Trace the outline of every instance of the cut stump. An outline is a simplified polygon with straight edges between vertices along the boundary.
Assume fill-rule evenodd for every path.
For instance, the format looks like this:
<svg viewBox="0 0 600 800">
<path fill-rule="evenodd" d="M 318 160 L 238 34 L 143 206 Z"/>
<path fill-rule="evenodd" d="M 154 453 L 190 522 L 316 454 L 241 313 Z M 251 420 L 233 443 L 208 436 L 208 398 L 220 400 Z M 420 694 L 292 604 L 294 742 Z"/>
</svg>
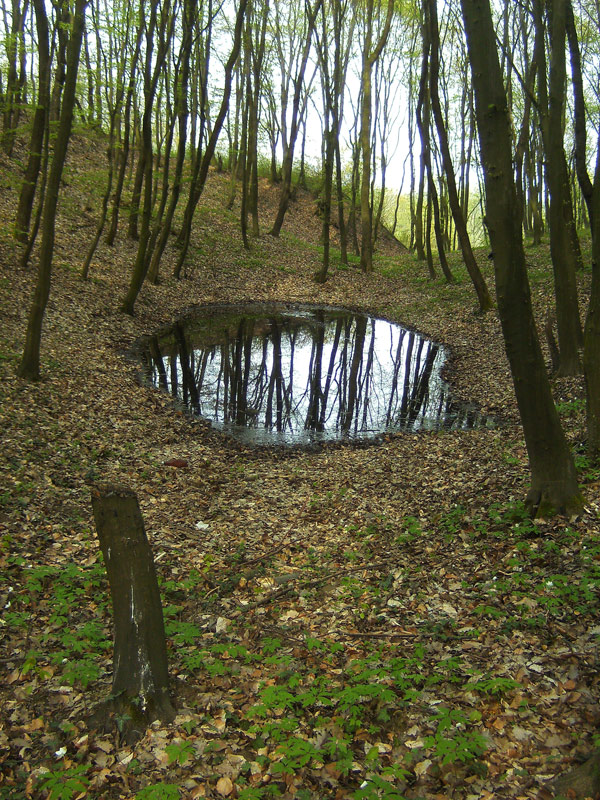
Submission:
<svg viewBox="0 0 600 800">
<path fill-rule="evenodd" d="M 170 721 L 176 716 L 169 695 L 168 665 L 162 607 L 152 553 L 146 534 L 136 494 L 128 488 L 114 485 L 100 485 L 92 488 L 91 497 L 96 527 L 109 581 L 113 609 L 114 645 L 112 693 L 107 710 L 120 714 L 121 726 L 128 730 L 128 738 L 134 738 L 137 733 L 142 734 L 146 724 L 156 719 Z"/>
<path fill-rule="evenodd" d="M 600 796 L 600 751 L 595 751 L 584 763 L 561 775 L 545 787 L 546 791 L 545 797 L 551 797 L 555 800 L 594 800 Z"/>
</svg>

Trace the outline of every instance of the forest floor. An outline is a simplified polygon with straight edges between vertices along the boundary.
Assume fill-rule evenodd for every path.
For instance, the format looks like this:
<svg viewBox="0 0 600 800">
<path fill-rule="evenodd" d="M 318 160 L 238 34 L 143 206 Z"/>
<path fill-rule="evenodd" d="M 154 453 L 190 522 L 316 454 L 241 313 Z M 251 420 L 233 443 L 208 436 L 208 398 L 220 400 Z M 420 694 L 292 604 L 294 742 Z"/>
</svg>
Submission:
<svg viewBox="0 0 600 800">
<path fill-rule="evenodd" d="M 135 243 L 121 235 L 113 249 L 101 244 L 86 283 L 78 275 L 94 230 L 103 186 L 102 148 L 80 135 L 73 139 L 62 194 L 51 293 L 42 336 L 42 379 L 34 385 L 15 378 L 36 271 L 17 268 L 19 251 L 11 235 L 20 169 L 13 160 L 0 163 L 0 473 L 0 798 L 108 798 L 457 798 L 461 800 L 551 797 L 544 785 L 595 749 L 600 719 L 598 660 L 600 561 L 600 472 L 585 459 L 583 386 L 579 379 L 555 381 L 555 398 L 576 456 L 587 505 L 579 519 L 528 520 L 521 509 L 528 486 L 528 464 L 496 312 L 476 315 L 474 295 L 459 257 L 450 257 L 457 284 L 427 280 L 425 267 L 387 238 L 380 243 L 373 275 L 334 263 L 326 285 L 315 285 L 320 227 L 313 198 L 305 192 L 292 204 L 279 239 L 267 235 L 277 200 L 277 188 L 261 183 L 262 234 L 247 253 L 242 246 L 237 213 L 225 208 L 229 180 L 214 172 L 199 206 L 187 276 L 178 282 L 169 275 L 177 252 L 173 243 L 164 258 L 160 286 L 143 286 L 133 318 L 118 312 L 135 254 Z M 235 443 L 174 407 L 167 396 L 140 384 L 130 347 L 194 304 L 253 301 L 298 301 L 364 308 L 404 324 L 450 347 L 448 375 L 456 395 L 505 420 L 497 429 L 391 434 L 375 445 L 325 445 L 316 450 L 253 449 Z M 121 739 L 118 718 L 109 733 L 88 728 L 89 713 L 110 694 L 112 665 L 110 600 L 91 510 L 90 487 L 96 482 L 125 484 L 137 492 L 161 583 L 176 720 L 170 724 L 153 723 L 135 744 Z M 527 250 L 534 303 L 541 326 L 552 303 L 552 274 L 547 246 Z M 483 250 L 479 260 L 491 287 L 492 267 Z M 580 276 L 582 305 L 590 282 L 588 269 Z"/>
</svg>

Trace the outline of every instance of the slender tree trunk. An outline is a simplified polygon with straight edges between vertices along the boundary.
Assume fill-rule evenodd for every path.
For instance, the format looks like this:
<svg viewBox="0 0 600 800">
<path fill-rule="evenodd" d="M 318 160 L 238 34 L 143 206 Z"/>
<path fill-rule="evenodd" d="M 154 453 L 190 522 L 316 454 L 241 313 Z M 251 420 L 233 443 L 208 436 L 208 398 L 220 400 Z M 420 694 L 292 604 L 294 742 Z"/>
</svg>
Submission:
<svg viewBox="0 0 600 800">
<path fill-rule="evenodd" d="M 440 220 L 438 196 L 433 175 L 431 160 L 430 133 L 430 119 L 429 115 L 430 107 L 428 87 L 429 77 L 429 65 L 431 44 L 428 27 L 424 24 L 422 28 L 423 42 L 423 49 L 422 66 L 417 107 L 417 123 L 420 135 L 423 160 L 427 176 L 428 202 L 428 212 L 433 218 L 433 224 L 441 269 L 448 283 L 453 283 L 454 279 L 446 258 Z M 431 255 L 430 228 L 428 223 L 427 259 L 429 267 L 430 277 L 433 277 L 433 263 Z"/>
<path fill-rule="evenodd" d="M 10 34 L 7 38 L 6 47 L 8 62 L 8 69 L 6 89 L 4 100 L 3 125 L 1 140 L 3 149 L 8 156 L 12 155 L 21 108 L 23 83 L 25 76 L 19 76 L 18 61 L 19 50 L 23 49 L 24 26 L 28 8 L 28 0 L 24 0 L 22 7 L 18 0 L 12 0 L 12 22 Z"/>
<path fill-rule="evenodd" d="M 34 114 L 29 150 L 28 160 L 21 188 L 16 216 L 15 235 L 18 241 L 26 244 L 28 235 L 36 189 L 42 162 L 43 149 L 47 118 L 49 110 L 50 60 L 49 27 L 43 0 L 32 0 L 35 11 L 38 42 L 38 100 Z"/>
<path fill-rule="evenodd" d="M 579 513 L 583 503 L 577 480 L 572 454 L 563 432 L 553 400 L 534 321 L 522 239 L 522 214 L 517 202 L 513 176 L 511 136 L 509 113 L 498 56 L 489 0 L 461 0 L 475 95 L 480 144 L 486 190 L 487 220 L 494 256 L 498 309 L 525 437 L 531 472 L 531 488 L 525 502 L 532 515 L 546 516 L 558 513 Z"/>
<path fill-rule="evenodd" d="M 348 265 L 348 242 L 347 225 L 345 219 L 344 206 L 343 177 L 341 159 L 338 136 L 335 136 L 334 148 L 336 168 L 336 188 L 339 232 L 340 241 L 341 263 Z"/>
<path fill-rule="evenodd" d="M 168 46 L 172 38 L 172 24 L 169 1 L 160 8 L 160 22 L 157 30 L 157 7 L 153 5 L 151 11 L 151 18 L 146 35 L 146 60 L 144 80 L 144 111 L 142 119 L 141 144 L 140 157 L 144 166 L 143 184 L 144 198 L 138 248 L 129 288 L 120 306 L 120 310 L 133 316 L 135 302 L 146 276 L 149 265 L 147 257 L 151 233 L 151 217 L 153 201 L 152 173 L 153 167 L 152 122 L 152 112 L 163 59 L 168 51 Z M 152 64 L 154 36 L 158 37 L 158 45 L 156 53 L 156 64 Z"/>
<path fill-rule="evenodd" d="M 69 39 L 68 33 L 70 22 L 70 16 L 69 3 L 65 0 L 60 0 L 56 7 L 57 11 L 57 16 L 56 29 L 58 41 L 58 45 L 56 51 L 56 66 L 54 72 L 54 83 L 52 89 L 50 105 L 50 119 L 54 122 L 58 121 L 60 117 L 61 98 L 66 77 L 67 65 L 67 50 Z"/>
<path fill-rule="evenodd" d="M 250 249 L 248 237 L 248 140 L 249 117 L 251 100 L 250 53 L 250 34 L 249 30 L 250 22 L 247 18 L 245 27 L 244 40 L 244 55 L 241 79 L 244 90 L 244 99 L 242 115 L 241 145 L 239 159 L 239 165 L 242 180 L 240 214 L 240 224 L 243 244 L 246 250 Z"/>
<path fill-rule="evenodd" d="M 310 52 L 312 36 L 314 31 L 316 19 L 322 0 L 316 0 L 313 7 L 308 6 L 307 32 L 299 70 L 296 76 L 289 141 L 284 151 L 281 188 L 278 211 L 270 233 L 274 238 L 279 236 L 290 201 L 294 150 L 300 125 L 300 114 L 301 96 L 306 68 Z"/>
<path fill-rule="evenodd" d="M 139 141 L 133 185 L 129 209 L 128 224 L 128 237 L 136 242 L 139 238 L 139 214 L 142 197 L 142 193 L 145 175 L 146 174 L 145 149 L 143 143 L 143 133 L 141 129 L 138 131 L 136 119 L 135 130 L 136 137 Z"/>
<path fill-rule="evenodd" d="M 251 104 L 249 118 L 250 125 L 248 147 L 250 158 L 250 167 L 248 201 L 249 209 L 252 219 L 252 233 L 255 238 L 260 236 L 259 213 L 258 158 L 258 138 L 261 85 L 261 74 L 263 67 L 266 43 L 266 33 L 269 9 L 269 0 L 264 0 L 258 42 L 253 41 L 252 54 L 252 78 L 253 82 L 251 96 Z"/>
<path fill-rule="evenodd" d="M 372 0 L 368 0 L 367 5 L 366 35 L 362 59 L 361 82 L 361 125 L 359 138 L 362 158 L 361 191 L 360 195 L 361 203 L 361 271 L 366 272 L 371 272 L 373 268 L 373 220 L 371 200 L 371 124 L 372 102 L 372 70 L 382 51 L 388 39 L 391 23 L 394 4 L 393 0 L 388 0 L 386 18 L 382 31 L 376 45 L 372 48 L 373 22 L 374 4 Z"/>
<path fill-rule="evenodd" d="M 110 225 L 106 237 L 106 242 L 109 246 L 113 245 L 117 234 L 121 199 L 129 160 L 131 129 L 131 113 L 135 88 L 137 64 L 143 32 L 143 25 L 140 24 L 138 28 L 125 104 L 123 140 L 118 162 L 119 166 L 113 201 Z"/>
<path fill-rule="evenodd" d="M 239 55 L 242 41 L 243 26 L 248 0 L 240 0 L 237 13 L 232 49 L 225 67 L 224 86 L 223 95 L 219 112 L 215 120 L 206 148 L 201 158 L 198 153 L 198 164 L 190 191 L 190 195 L 180 239 L 182 246 L 180 256 L 174 270 L 174 276 L 179 279 L 189 246 L 193 214 L 203 190 L 210 165 L 229 105 L 234 67 Z"/>
<path fill-rule="evenodd" d="M 554 275 L 557 323 L 560 355 L 559 376 L 574 375 L 581 373 L 579 347 L 583 341 L 579 315 L 575 272 L 576 268 L 568 226 L 569 222 L 567 206 L 571 205 L 569 185 L 563 142 L 563 119 L 565 72 L 565 0 L 549 0 L 551 7 L 551 60 L 548 98 L 542 10 L 542 0 L 534 0 L 534 13 L 536 32 L 535 56 L 538 67 L 538 93 L 540 122 L 545 154 L 546 179 L 550 195 L 549 223 L 551 251 Z"/>
<path fill-rule="evenodd" d="M 464 261 L 478 298 L 480 312 L 485 312 L 491 308 L 493 304 L 487 286 L 479 268 L 473 253 L 465 219 L 462 212 L 456 186 L 454 170 L 451 157 L 449 144 L 438 93 L 439 63 L 439 36 L 436 0 L 426 0 L 426 24 L 429 23 L 431 47 L 430 72 L 430 95 L 433 114 L 438 134 L 438 138 L 448 193 L 448 202 L 450 206 Z"/>
<path fill-rule="evenodd" d="M 40 355 L 42 323 L 50 292 L 51 280 L 51 268 L 54 248 L 56 215 L 61 179 L 71 133 L 76 91 L 77 79 L 87 0 L 76 0 L 73 15 L 72 29 L 67 51 L 67 69 L 59 124 L 45 196 L 42 226 L 42 240 L 40 249 L 37 282 L 29 315 L 24 351 L 18 369 L 18 375 L 29 380 L 38 380 L 40 375 Z"/>
<path fill-rule="evenodd" d="M 186 150 L 189 115 L 189 110 L 187 100 L 190 72 L 190 56 L 194 17 L 196 8 L 194 0 L 184 0 L 183 15 L 183 31 L 181 49 L 182 57 L 181 74 L 176 83 L 175 94 L 175 103 L 178 122 L 178 145 L 174 177 L 169 204 L 156 239 L 150 262 L 148 274 L 149 280 L 153 283 L 157 283 L 160 261 L 167 243 L 180 194 Z"/>
<path fill-rule="evenodd" d="M 581 57 L 570 0 L 567 1 L 567 24 L 573 81 L 575 132 L 575 153 L 577 174 L 582 193 L 585 199 L 590 220 L 592 240 L 592 279 L 590 296 L 584 331 L 584 353 L 583 364 L 586 387 L 587 446 L 591 460 L 600 461 L 600 138 L 596 144 L 596 163 L 593 184 L 587 171 L 586 122 L 586 114 L 581 63 Z"/>
</svg>

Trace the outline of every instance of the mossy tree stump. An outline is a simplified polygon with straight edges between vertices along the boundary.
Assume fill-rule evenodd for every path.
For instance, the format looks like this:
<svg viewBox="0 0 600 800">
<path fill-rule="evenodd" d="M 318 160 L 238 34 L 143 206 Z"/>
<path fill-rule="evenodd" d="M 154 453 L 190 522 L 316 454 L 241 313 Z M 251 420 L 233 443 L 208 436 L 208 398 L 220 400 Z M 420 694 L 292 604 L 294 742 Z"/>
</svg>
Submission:
<svg viewBox="0 0 600 800">
<path fill-rule="evenodd" d="M 92 489 L 92 506 L 99 540 L 107 571 L 113 608 L 114 644 L 112 692 L 109 709 L 121 715 L 126 721 L 125 725 L 130 735 L 143 725 L 156 719 L 170 721 L 176 716 L 168 692 L 168 667 L 162 607 L 152 553 L 146 534 L 136 493 L 124 486 L 101 485 Z"/>
</svg>

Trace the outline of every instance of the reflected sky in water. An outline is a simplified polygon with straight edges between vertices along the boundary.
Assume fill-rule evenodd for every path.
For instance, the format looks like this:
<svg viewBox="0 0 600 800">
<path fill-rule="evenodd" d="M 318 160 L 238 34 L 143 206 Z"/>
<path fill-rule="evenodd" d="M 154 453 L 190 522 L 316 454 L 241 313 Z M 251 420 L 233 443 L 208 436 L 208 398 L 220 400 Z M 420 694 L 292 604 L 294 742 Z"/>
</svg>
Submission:
<svg viewBox="0 0 600 800">
<path fill-rule="evenodd" d="M 244 442 L 262 444 L 298 444 L 322 440 L 372 438 L 386 431 L 487 427 L 493 423 L 473 408 L 455 403 L 441 374 L 445 359 L 444 347 L 400 326 L 365 314 L 338 309 L 269 307 L 264 306 L 204 309 L 203 316 L 189 317 L 145 341 L 143 360 L 146 379 L 189 407 L 191 411 Z"/>
</svg>

